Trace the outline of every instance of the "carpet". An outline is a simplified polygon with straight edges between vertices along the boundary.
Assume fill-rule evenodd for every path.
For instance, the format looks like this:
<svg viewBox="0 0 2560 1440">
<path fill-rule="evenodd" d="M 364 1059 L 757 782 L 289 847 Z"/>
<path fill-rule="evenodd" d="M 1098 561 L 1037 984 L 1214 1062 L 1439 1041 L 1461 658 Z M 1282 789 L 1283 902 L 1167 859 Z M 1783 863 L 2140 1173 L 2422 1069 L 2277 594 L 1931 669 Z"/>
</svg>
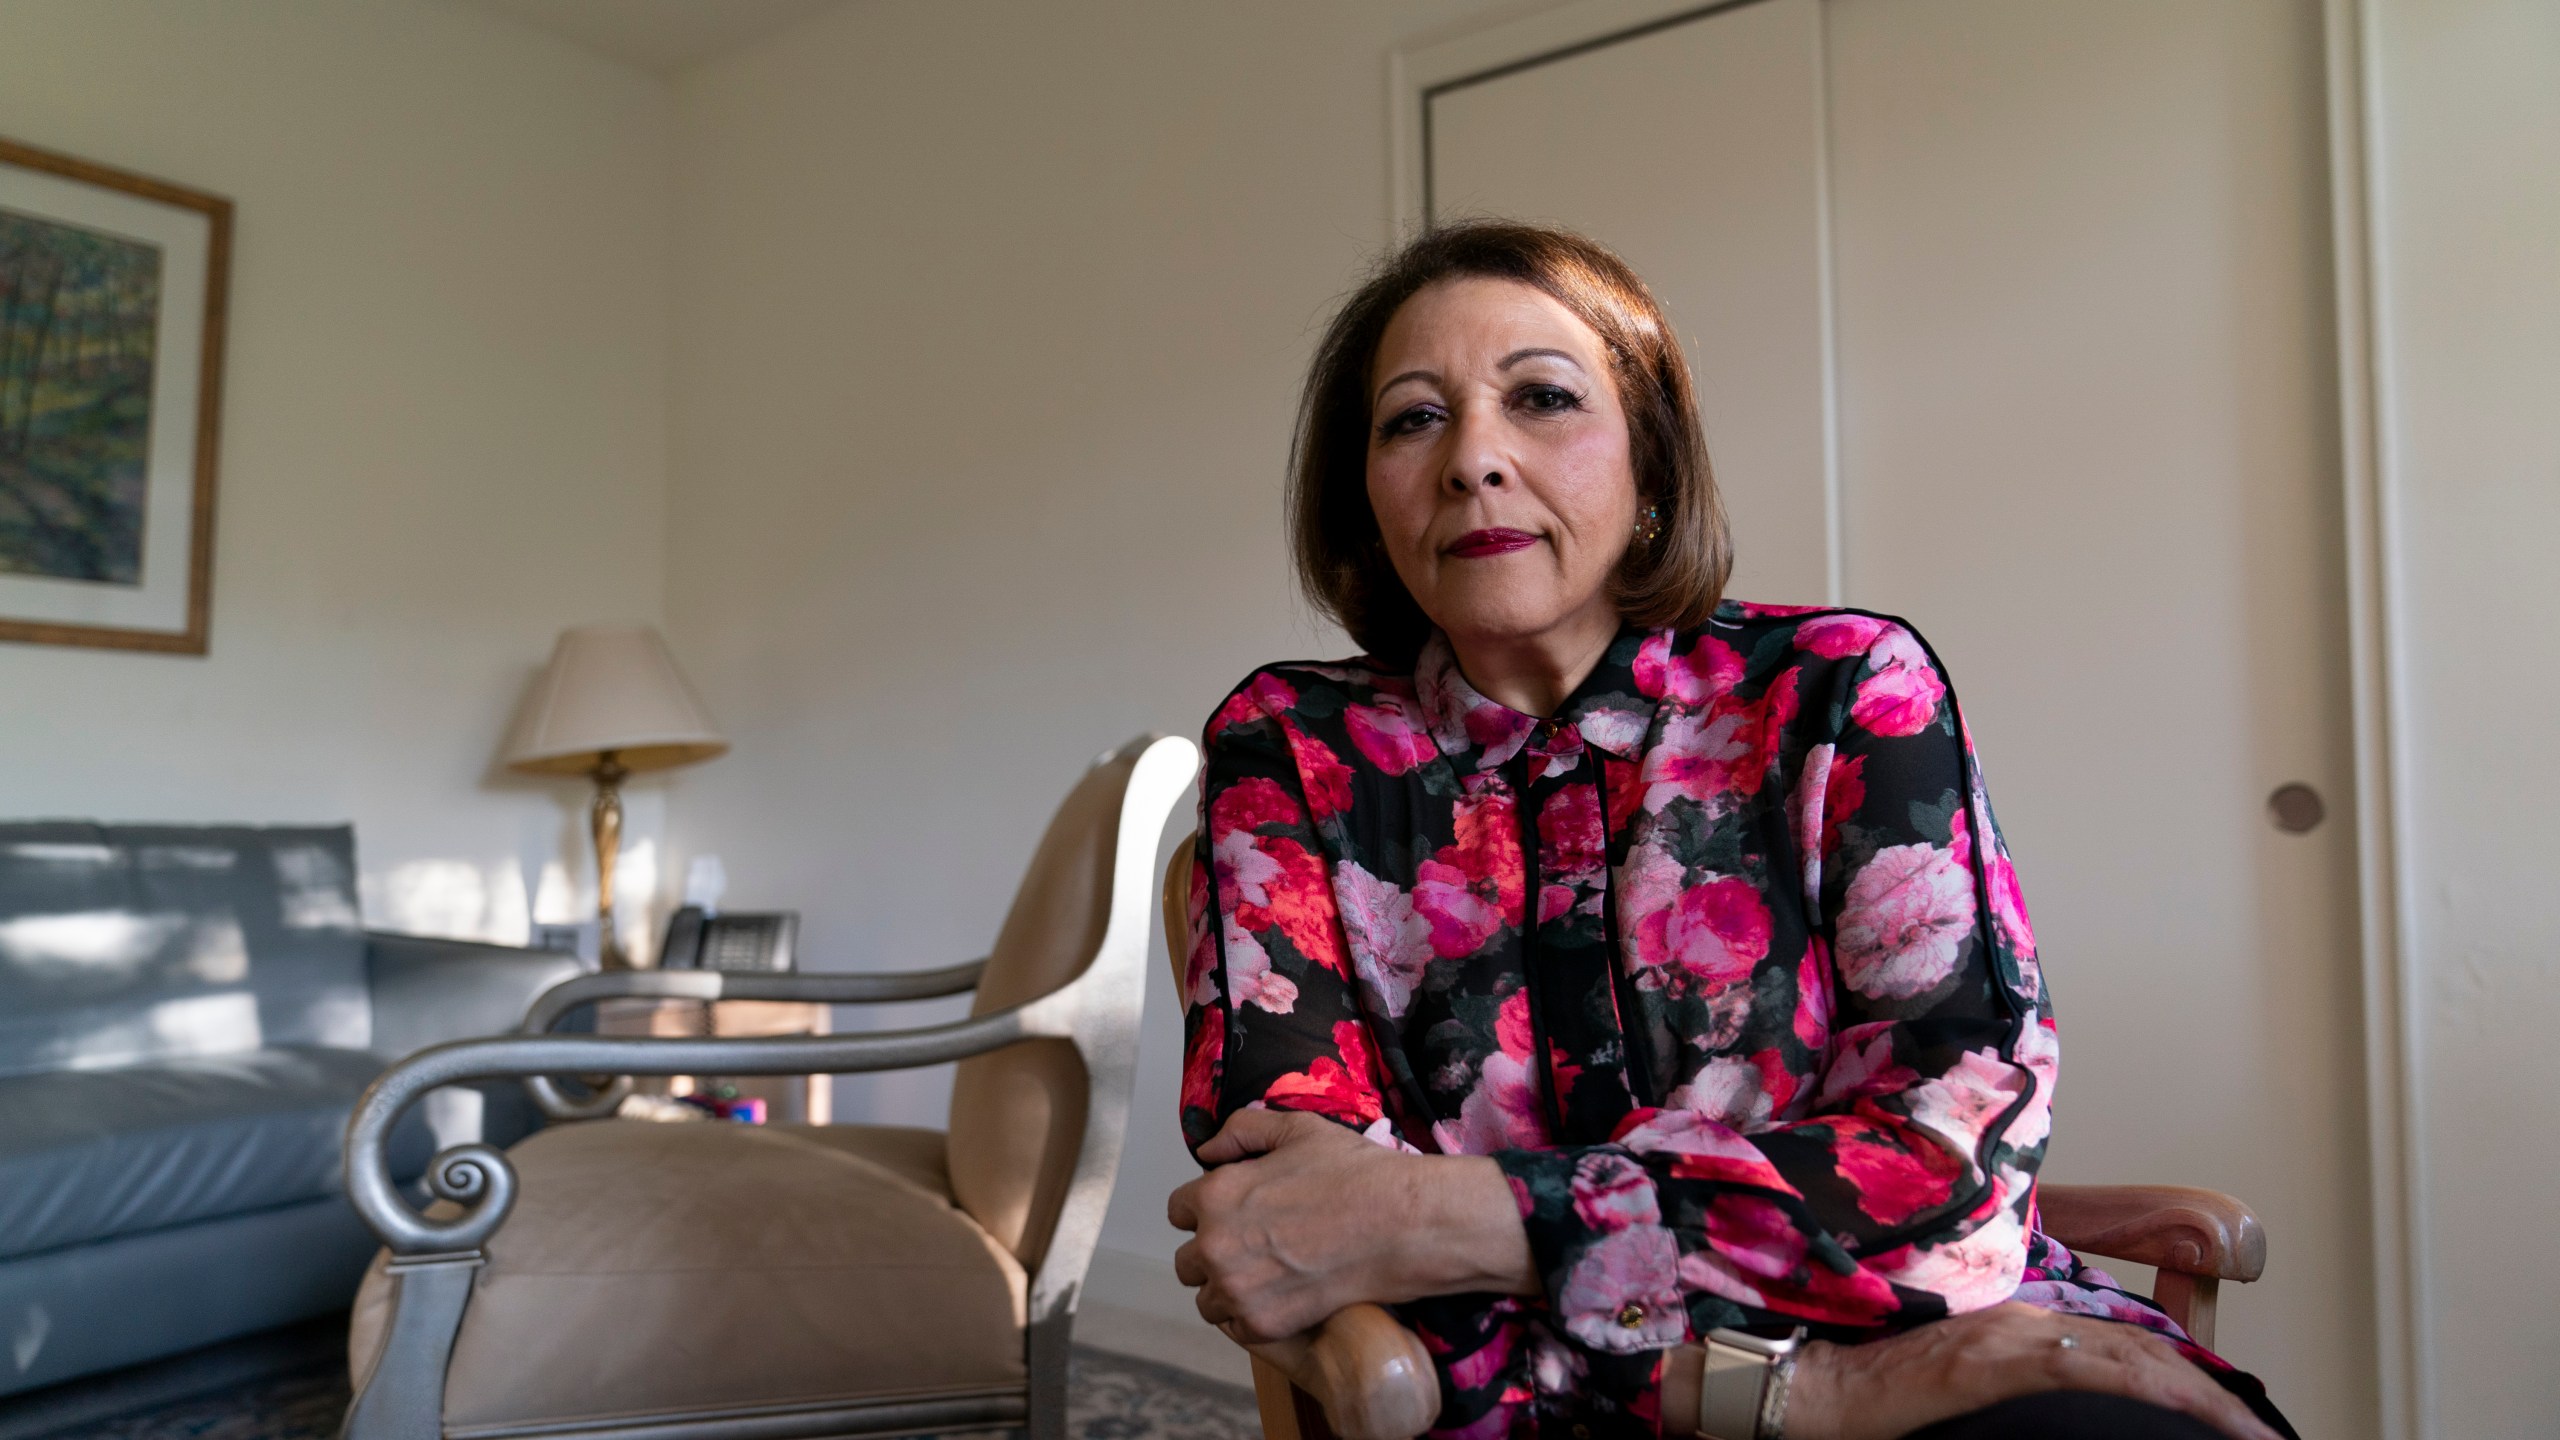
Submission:
<svg viewBox="0 0 2560 1440">
<path fill-rule="evenodd" d="M 0 1440 L 334 1440 L 349 1400 L 343 1351 L 306 1339 L 297 1347 L 266 1346 L 258 1374 L 224 1374 L 224 1367 L 194 1356 L 0 1402 Z M 1260 1427 L 1251 1392 L 1147 1361 L 1078 1346 L 1071 1357 L 1068 1432 L 1078 1440 L 1258 1440 Z"/>
</svg>

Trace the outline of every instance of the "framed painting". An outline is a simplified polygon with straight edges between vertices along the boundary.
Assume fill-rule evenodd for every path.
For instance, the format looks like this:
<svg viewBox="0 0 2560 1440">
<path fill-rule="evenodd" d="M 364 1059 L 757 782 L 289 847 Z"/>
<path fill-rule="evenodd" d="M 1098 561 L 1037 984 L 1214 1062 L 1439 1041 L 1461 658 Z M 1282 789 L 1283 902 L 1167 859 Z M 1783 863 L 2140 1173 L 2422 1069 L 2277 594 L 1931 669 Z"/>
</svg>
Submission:
<svg viewBox="0 0 2560 1440">
<path fill-rule="evenodd" d="M 208 649 L 212 547 L 231 216 L 229 200 L 0 139 L 0 640 L 195 654 Z"/>
</svg>

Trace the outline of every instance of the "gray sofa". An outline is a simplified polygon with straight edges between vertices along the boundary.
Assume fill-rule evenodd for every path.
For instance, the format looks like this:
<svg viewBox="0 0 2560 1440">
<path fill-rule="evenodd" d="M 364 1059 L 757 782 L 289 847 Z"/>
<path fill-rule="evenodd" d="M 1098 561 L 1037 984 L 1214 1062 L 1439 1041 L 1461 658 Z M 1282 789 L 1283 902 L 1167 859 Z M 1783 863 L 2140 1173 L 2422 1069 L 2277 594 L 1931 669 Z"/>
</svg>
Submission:
<svg viewBox="0 0 2560 1440">
<path fill-rule="evenodd" d="M 344 1197 L 341 1160 L 347 1117 L 362 1089 L 391 1062 L 430 1043 L 512 1030 L 540 991 L 578 971 L 569 956 L 362 930 L 351 829 L 174 827 L 43 822 L 0 824 L 0 1396 L 345 1309 L 377 1244 Z M 392 1147 L 397 1178 L 414 1179 L 436 1148 L 478 1137 L 503 1146 L 532 1129 L 536 1113 L 512 1084 L 436 1095 L 410 1115 Z"/>
</svg>

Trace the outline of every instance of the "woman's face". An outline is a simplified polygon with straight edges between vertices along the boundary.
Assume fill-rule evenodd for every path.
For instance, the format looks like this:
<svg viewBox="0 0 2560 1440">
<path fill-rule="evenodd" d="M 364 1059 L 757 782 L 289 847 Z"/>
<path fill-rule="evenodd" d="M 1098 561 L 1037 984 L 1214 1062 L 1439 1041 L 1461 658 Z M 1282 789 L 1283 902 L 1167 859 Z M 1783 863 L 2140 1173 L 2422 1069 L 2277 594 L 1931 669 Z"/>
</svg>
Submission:
<svg viewBox="0 0 2560 1440">
<path fill-rule="evenodd" d="M 1564 306 L 1533 286 L 1500 279 L 1466 278 L 1437 283 L 1416 293 L 1391 317 L 1373 363 L 1367 490 L 1391 564 L 1423 610 L 1465 653 L 1472 646 L 1615 632 L 1618 624 L 1607 583 L 1631 541 L 1636 503 L 1628 425 L 1600 337 Z"/>
</svg>

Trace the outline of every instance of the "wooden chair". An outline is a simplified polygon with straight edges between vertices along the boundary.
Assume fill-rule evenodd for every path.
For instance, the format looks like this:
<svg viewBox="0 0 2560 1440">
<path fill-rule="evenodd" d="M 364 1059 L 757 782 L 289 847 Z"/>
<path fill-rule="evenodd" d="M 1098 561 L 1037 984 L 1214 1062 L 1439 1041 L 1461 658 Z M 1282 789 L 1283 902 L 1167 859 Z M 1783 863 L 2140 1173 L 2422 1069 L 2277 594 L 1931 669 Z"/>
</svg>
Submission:
<svg viewBox="0 0 2560 1440">
<path fill-rule="evenodd" d="M 2159 1271 L 2152 1299 L 2200 1345 L 2212 1346 L 2220 1281 L 2254 1282 L 2265 1270 L 2265 1236 L 2253 1212 L 2237 1198 L 2216 1191 L 2174 1186 L 2044 1184 L 2037 1187 L 2045 1233 L 2081 1254 L 2152 1266 Z M 1421 1340 L 1379 1305 L 1351 1305 L 1325 1322 L 1310 1351 L 1304 1389 L 1259 1353 L 1253 1357 L 1254 1386 L 1266 1440 L 1406 1440 L 1426 1429 L 1441 1408 L 1435 1374 Z M 1193 867 L 1191 837 L 1176 848 L 1164 877 L 1164 917 L 1177 994 L 1181 991 L 1189 946 L 1187 909 Z"/>
<path fill-rule="evenodd" d="M 349 1324 L 354 1394 L 342 1440 L 810 1440 L 1024 1427 L 1032 1440 L 1064 1440 L 1068 1338 L 1121 1153 L 1132 1091 L 1158 837 L 1197 765 L 1197 747 L 1179 738 L 1140 740 L 1100 759 L 1070 791 L 1044 835 L 986 960 L 904 974 L 760 974 L 689 971 L 609 972 L 572 979 L 537 1000 L 519 1036 L 432 1046 L 389 1070 L 357 1104 L 346 1147 L 348 1195 L 385 1244 Z M 572 1100 L 546 1077 L 837 1074 L 905 1069 L 957 1061 L 947 1131 L 874 1125 L 768 1126 L 597 1118 L 619 1099 L 619 1081 Z M 553 1021 L 576 1007 L 620 996 L 845 1004 L 910 1000 L 975 991 L 971 1019 L 913 1029 L 766 1038 L 627 1038 L 549 1033 Z M 421 1215 L 392 1183 L 383 1143 L 402 1111 L 438 1085 L 519 1076 L 560 1123 L 510 1149 L 463 1145 L 435 1157 L 428 1180 L 442 1202 Z"/>
</svg>

